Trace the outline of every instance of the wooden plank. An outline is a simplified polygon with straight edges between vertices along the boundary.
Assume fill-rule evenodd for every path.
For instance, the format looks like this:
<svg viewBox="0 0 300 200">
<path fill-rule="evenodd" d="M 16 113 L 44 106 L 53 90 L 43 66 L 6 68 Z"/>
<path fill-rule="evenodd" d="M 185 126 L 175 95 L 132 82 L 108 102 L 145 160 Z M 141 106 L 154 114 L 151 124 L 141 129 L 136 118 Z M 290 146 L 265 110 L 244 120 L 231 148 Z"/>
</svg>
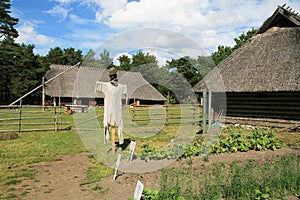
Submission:
<svg viewBox="0 0 300 200">
<path fill-rule="evenodd" d="M 35 126 L 44 125 L 53 125 L 53 122 L 48 122 L 44 123 L 22 123 L 22 126 L 29 125 Z M 14 126 L 19 125 L 19 123 L 0 123 L 0 126 Z M 69 122 L 59 122 L 59 124 L 63 124 L 66 125 L 71 123 Z"/>
</svg>

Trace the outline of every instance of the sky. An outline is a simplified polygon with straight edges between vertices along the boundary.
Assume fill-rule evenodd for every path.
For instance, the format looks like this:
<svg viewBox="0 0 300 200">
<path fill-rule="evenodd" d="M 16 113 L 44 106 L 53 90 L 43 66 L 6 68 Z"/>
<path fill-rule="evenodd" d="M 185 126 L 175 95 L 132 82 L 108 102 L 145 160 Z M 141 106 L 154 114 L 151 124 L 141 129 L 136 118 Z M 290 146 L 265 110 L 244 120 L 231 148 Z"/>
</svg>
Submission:
<svg viewBox="0 0 300 200">
<path fill-rule="evenodd" d="M 35 44 L 35 54 L 46 55 L 51 48 L 58 47 L 63 49 L 71 47 L 82 50 L 85 55 L 90 49 L 100 51 L 105 48 L 110 51 L 112 57 L 133 52 L 140 49 L 146 50 L 163 60 L 184 55 L 197 56 L 198 54 L 209 55 L 216 50 L 219 45 L 233 46 L 236 37 L 252 28 L 259 28 L 266 19 L 271 16 L 278 6 L 285 3 L 296 11 L 300 13 L 300 0 L 11 0 L 11 15 L 20 19 L 16 27 L 20 35 L 16 41 L 20 43 Z"/>
</svg>

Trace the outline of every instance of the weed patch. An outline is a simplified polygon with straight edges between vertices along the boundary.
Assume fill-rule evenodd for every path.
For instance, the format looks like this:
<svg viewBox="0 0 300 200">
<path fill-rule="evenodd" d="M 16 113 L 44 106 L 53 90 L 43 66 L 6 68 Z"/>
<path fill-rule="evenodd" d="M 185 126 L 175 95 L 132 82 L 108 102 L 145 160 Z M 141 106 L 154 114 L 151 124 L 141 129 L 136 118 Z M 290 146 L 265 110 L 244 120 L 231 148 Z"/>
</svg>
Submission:
<svg viewBox="0 0 300 200">
<path fill-rule="evenodd" d="M 276 159 L 272 159 L 265 163 L 260 163 L 254 160 L 250 160 L 243 164 L 239 164 L 236 160 L 228 165 L 221 162 L 215 164 L 213 168 L 205 170 L 203 173 L 199 173 L 190 167 L 182 167 L 170 169 L 161 169 L 161 176 L 160 191 L 145 189 L 143 193 L 143 199 L 153 199 L 151 200 L 160 199 L 168 200 L 175 199 L 237 199 L 242 200 L 265 199 L 279 199 L 286 195 L 299 194 L 300 190 L 299 182 L 300 178 L 300 159 L 295 155 L 291 155 L 289 156 L 283 156 Z"/>
</svg>

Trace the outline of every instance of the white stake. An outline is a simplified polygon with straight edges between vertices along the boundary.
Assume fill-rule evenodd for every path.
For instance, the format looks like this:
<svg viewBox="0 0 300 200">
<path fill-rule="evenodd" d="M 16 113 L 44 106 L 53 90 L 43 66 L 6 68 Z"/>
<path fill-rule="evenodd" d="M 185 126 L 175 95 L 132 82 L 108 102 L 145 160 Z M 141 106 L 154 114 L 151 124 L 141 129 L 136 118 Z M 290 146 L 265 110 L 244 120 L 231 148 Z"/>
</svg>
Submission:
<svg viewBox="0 0 300 200">
<path fill-rule="evenodd" d="M 134 200 L 140 200 L 140 198 L 141 198 L 144 186 L 140 181 L 138 181 L 135 189 L 134 196 Z"/>
<path fill-rule="evenodd" d="M 131 141 L 130 145 L 129 156 L 129 161 L 132 162 L 134 152 L 136 144 L 136 142 L 135 141 Z"/>
<path fill-rule="evenodd" d="M 121 154 L 118 154 L 116 164 L 115 171 L 114 175 L 113 180 L 116 180 L 118 168 L 120 164 L 121 156 Z"/>
</svg>

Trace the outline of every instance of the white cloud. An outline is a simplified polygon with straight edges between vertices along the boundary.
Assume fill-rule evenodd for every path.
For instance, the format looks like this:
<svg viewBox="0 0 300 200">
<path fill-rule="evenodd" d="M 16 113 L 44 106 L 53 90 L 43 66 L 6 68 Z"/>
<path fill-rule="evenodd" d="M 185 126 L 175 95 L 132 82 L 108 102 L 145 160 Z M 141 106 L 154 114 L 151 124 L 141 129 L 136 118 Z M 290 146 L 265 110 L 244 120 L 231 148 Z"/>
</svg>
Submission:
<svg viewBox="0 0 300 200">
<path fill-rule="evenodd" d="M 17 28 L 18 34 L 19 32 L 19 36 L 16 40 L 17 42 L 22 43 L 29 44 L 33 44 L 42 46 L 47 45 L 51 45 L 55 43 L 55 40 L 52 38 L 42 34 L 40 34 L 35 30 L 35 26 L 37 26 L 33 23 L 28 21 L 22 25 Z"/>
<path fill-rule="evenodd" d="M 131 60 L 133 56 L 127 52 L 121 52 L 123 53 L 119 53 L 113 57 L 113 63 L 118 66 L 119 64 L 120 66 L 120 63 L 118 59 L 120 57 L 124 55 L 130 58 Z"/>
<path fill-rule="evenodd" d="M 64 7 L 60 5 L 57 5 L 51 9 L 47 11 L 45 11 L 49 14 L 50 14 L 55 17 L 59 18 L 59 22 L 61 22 L 65 20 L 68 16 L 70 10 L 65 8 Z"/>
<path fill-rule="evenodd" d="M 249 0 L 245 1 L 233 0 L 205 0 L 201 1 L 197 0 L 163 0 L 144 0 L 128 2 L 126 3 L 122 0 L 107 1 L 103 0 L 95 0 L 102 9 L 96 13 L 96 19 L 100 22 L 104 23 L 111 28 L 115 30 L 131 30 L 136 28 L 149 27 L 160 27 L 175 30 L 195 40 L 203 48 L 211 50 L 215 50 L 218 45 L 234 45 L 233 38 L 238 37 L 242 32 L 251 29 L 252 27 L 257 28 L 274 12 L 278 5 L 283 5 L 282 0 Z M 287 4 L 298 7 L 300 4 L 292 0 L 286 2 Z M 164 44 L 168 41 L 159 40 Z"/>
<path fill-rule="evenodd" d="M 70 16 L 69 16 L 72 23 L 77 24 L 85 24 L 93 22 L 92 21 L 87 19 L 81 18 L 78 16 L 74 14 L 70 14 Z"/>
<path fill-rule="evenodd" d="M 188 27 L 200 24 L 205 23 L 205 18 L 203 12 L 199 12 L 207 6 L 207 0 L 200 2 L 196 0 L 190 0 L 186 1 L 178 0 L 142 0 L 139 2 L 131 2 L 127 3 L 123 9 L 118 9 L 113 11 L 106 21 L 107 25 L 113 28 L 123 29 L 124 28 L 142 26 L 156 26 L 167 25 L 167 27 L 173 26 Z"/>
<path fill-rule="evenodd" d="M 54 45 L 63 47 L 70 46 L 81 49 L 85 48 L 90 49 L 100 48 L 100 50 L 107 49 L 111 52 L 111 55 L 116 55 L 121 52 L 129 52 L 134 49 L 153 48 L 161 49 L 172 53 L 160 60 L 169 59 L 170 56 L 199 55 L 199 52 L 206 55 L 217 49 L 217 45 L 234 45 L 233 39 L 237 37 L 244 31 L 261 26 L 264 21 L 273 14 L 278 5 L 286 3 L 299 12 L 300 5 L 300 1 L 292 0 L 247 0 L 242 1 L 236 0 L 143 0 L 136 1 L 118 0 L 51 0 L 55 5 L 47 13 L 55 17 L 60 22 L 65 22 L 59 24 L 60 38 L 52 38 L 37 32 L 37 24 L 30 19 L 31 23 L 25 23 L 18 28 L 20 34 L 19 41 L 38 45 L 50 46 Z M 91 17 L 91 14 L 95 16 L 94 20 L 81 18 L 84 17 Z M 146 30 L 149 28 L 156 28 L 156 30 Z M 87 16 L 86 11 L 90 12 Z M 161 50 L 159 54 L 163 54 Z"/>
<path fill-rule="evenodd" d="M 51 0 L 60 4 L 68 4 L 80 1 L 78 0 Z"/>
<path fill-rule="evenodd" d="M 90 0 L 87 2 L 92 2 L 97 4 L 98 6 L 102 8 L 102 9 L 96 12 L 95 16 L 97 21 L 99 22 L 103 22 L 107 17 L 111 16 L 111 14 L 117 10 L 122 9 L 123 9 L 127 2 L 127 0 Z"/>
</svg>

